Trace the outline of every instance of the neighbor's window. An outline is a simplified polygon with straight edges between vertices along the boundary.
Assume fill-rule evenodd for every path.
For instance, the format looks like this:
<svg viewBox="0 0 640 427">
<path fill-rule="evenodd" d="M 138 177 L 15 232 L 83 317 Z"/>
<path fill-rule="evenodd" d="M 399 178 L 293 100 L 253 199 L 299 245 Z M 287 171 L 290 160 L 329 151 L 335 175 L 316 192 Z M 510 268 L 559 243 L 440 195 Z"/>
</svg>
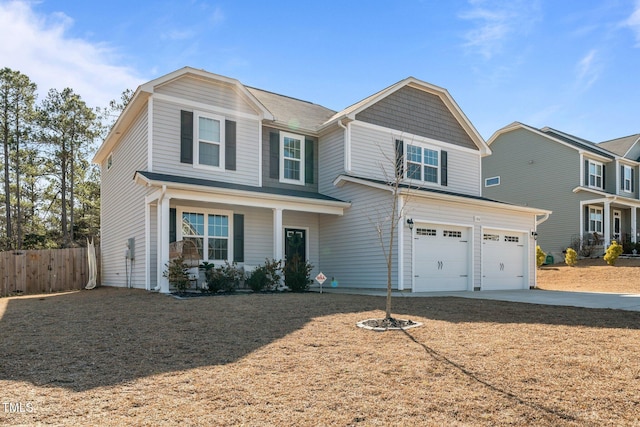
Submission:
<svg viewBox="0 0 640 427">
<path fill-rule="evenodd" d="M 495 176 L 497 177 L 486 178 L 485 181 L 485 187 L 488 187 L 500 185 L 500 176 Z"/>
<path fill-rule="evenodd" d="M 111 167 L 113 163 L 112 154 L 109 154 L 108 159 L 107 157 L 107 162 L 106 166 L 108 171 Z"/>
<path fill-rule="evenodd" d="M 596 232 L 601 233 L 603 228 L 602 226 L 603 222 L 602 217 L 603 219 L 603 212 L 602 208 L 590 207 L 589 210 L 589 232 Z"/>
<path fill-rule="evenodd" d="M 194 242 L 202 260 L 217 261 L 229 260 L 230 250 L 230 228 L 229 219 L 231 215 L 229 213 L 213 212 L 193 212 L 181 211 L 181 240 Z"/>
<path fill-rule="evenodd" d="M 589 170 L 589 179 L 588 186 L 591 187 L 602 189 L 602 169 L 603 167 L 601 163 L 596 162 L 589 160 L 588 164 Z"/>
<path fill-rule="evenodd" d="M 406 178 L 411 179 L 419 180 L 425 182 L 438 183 L 439 155 L 439 151 L 412 144 L 407 144 L 406 156 L 407 164 Z"/>
<path fill-rule="evenodd" d="M 628 192 L 632 192 L 634 191 L 633 186 L 633 175 L 632 168 L 629 166 L 624 165 L 626 166 L 623 166 L 623 180 L 622 187 L 624 191 Z"/>
<path fill-rule="evenodd" d="M 223 146 L 222 142 L 224 133 L 224 118 L 218 116 L 208 115 L 201 113 L 196 113 L 195 128 L 195 152 L 198 165 L 213 167 L 222 167 L 223 151 Z"/>
<path fill-rule="evenodd" d="M 304 136 L 284 132 L 280 132 L 280 137 L 280 181 L 290 183 L 304 185 L 304 178 L 305 174 L 304 167 L 304 160 L 305 156 L 304 149 L 305 149 Z"/>
</svg>

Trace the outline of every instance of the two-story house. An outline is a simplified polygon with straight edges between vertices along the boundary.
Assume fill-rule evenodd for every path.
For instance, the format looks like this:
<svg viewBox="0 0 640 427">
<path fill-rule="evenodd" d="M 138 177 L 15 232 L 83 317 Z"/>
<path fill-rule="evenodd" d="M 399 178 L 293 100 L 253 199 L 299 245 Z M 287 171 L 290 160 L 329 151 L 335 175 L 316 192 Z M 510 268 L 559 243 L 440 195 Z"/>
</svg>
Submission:
<svg viewBox="0 0 640 427">
<path fill-rule="evenodd" d="M 639 134 L 597 144 L 548 127 L 538 129 L 516 122 L 497 131 L 488 141 L 494 155 L 483 158 L 484 196 L 526 206 L 533 205 L 552 210 L 554 215 L 538 229 L 538 242 L 543 249 L 554 256 L 555 261 L 563 261 L 563 251 L 570 247 L 580 247 L 592 255 L 601 255 L 613 239 L 619 242 L 637 242 L 638 221 L 637 210 L 640 206 L 638 195 L 638 159 L 640 155 Z"/>
<path fill-rule="evenodd" d="M 237 80 L 186 67 L 140 86 L 93 159 L 102 169 L 101 195 L 102 199 L 101 245 L 103 284 L 169 292 L 169 283 L 163 275 L 172 241 L 194 242 L 201 260 L 216 263 L 235 262 L 249 270 L 267 259 L 284 259 L 295 251 L 314 264 L 313 276 L 321 271 L 345 287 L 386 288 L 386 264 L 378 234 L 389 232 L 389 217 L 384 212 L 396 196 L 403 213 L 394 241 L 392 257 L 394 289 L 420 291 L 525 288 L 535 285 L 534 237 L 538 224 L 549 216 L 549 211 L 497 202 L 481 197 L 481 158 L 491 153 L 488 146 L 446 90 L 409 77 L 339 112 L 308 102 L 245 86 Z M 399 174 L 400 189 L 393 191 L 394 174 Z"/>
</svg>

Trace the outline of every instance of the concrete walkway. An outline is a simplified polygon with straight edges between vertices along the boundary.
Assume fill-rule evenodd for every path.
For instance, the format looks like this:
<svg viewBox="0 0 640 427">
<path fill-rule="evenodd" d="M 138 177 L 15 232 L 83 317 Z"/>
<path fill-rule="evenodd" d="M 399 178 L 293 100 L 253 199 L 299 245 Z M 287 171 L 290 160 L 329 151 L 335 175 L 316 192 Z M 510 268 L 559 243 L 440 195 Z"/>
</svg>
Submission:
<svg viewBox="0 0 640 427">
<path fill-rule="evenodd" d="M 569 306 L 592 308 L 603 308 L 633 311 L 640 311 L 640 294 L 623 294 L 588 292 L 569 292 L 534 289 L 529 290 L 488 291 L 430 292 L 426 293 L 402 291 L 392 291 L 392 297 L 455 297 L 506 301 L 546 305 Z M 339 288 L 323 287 L 323 292 L 378 296 L 386 296 L 386 291 L 377 289 Z M 319 292 L 319 287 L 312 287 L 312 291 Z"/>
</svg>

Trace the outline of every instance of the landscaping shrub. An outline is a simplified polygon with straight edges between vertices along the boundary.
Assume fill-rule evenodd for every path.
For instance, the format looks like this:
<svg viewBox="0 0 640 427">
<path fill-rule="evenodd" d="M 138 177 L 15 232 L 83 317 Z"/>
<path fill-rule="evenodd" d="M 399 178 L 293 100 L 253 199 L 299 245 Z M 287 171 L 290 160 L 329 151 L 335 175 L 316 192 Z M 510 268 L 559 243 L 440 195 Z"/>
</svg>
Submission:
<svg viewBox="0 0 640 427">
<path fill-rule="evenodd" d="M 308 290 L 311 283 L 310 273 L 313 268 L 313 266 L 305 260 L 301 259 L 297 253 L 291 259 L 286 260 L 283 269 L 285 284 L 292 292 L 303 292 Z"/>
<path fill-rule="evenodd" d="M 281 262 L 279 261 L 266 259 L 265 264 L 257 267 L 248 275 L 246 282 L 250 289 L 255 292 L 266 291 L 273 291 L 277 289 L 280 284 L 281 276 Z"/>
<path fill-rule="evenodd" d="M 244 277 L 244 271 L 238 268 L 235 262 L 230 265 L 226 260 L 224 265 L 217 267 L 213 264 L 205 262 L 199 267 L 205 270 L 206 286 L 203 290 L 213 293 L 218 292 L 234 292 L 239 286 Z"/>
<path fill-rule="evenodd" d="M 635 243 L 628 241 L 622 243 L 623 251 L 624 254 L 633 254 L 633 251 L 636 250 L 636 254 L 640 254 L 640 243 Z"/>
<path fill-rule="evenodd" d="M 573 249 L 569 247 L 566 251 L 565 258 L 565 262 L 568 266 L 573 267 L 577 264 L 578 258 L 577 252 Z"/>
<path fill-rule="evenodd" d="M 608 265 L 614 266 L 618 257 L 622 254 L 623 250 L 622 246 L 613 239 L 610 246 L 608 247 L 604 256 L 604 260 L 606 261 Z"/>
<path fill-rule="evenodd" d="M 536 247 L 536 263 L 538 268 L 542 266 L 544 263 L 546 258 L 546 254 L 541 248 L 538 244 Z"/>
<path fill-rule="evenodd" d="M 180 292 L 185 292 L 190 284 L 188 271 L 189 267 L 184 261 L 183 257 L 179 257 L 172 260 L 166 265 L 166 269 L 163 273 L 163 277 L 168 278 L 169 284 Z"/>
</svg>

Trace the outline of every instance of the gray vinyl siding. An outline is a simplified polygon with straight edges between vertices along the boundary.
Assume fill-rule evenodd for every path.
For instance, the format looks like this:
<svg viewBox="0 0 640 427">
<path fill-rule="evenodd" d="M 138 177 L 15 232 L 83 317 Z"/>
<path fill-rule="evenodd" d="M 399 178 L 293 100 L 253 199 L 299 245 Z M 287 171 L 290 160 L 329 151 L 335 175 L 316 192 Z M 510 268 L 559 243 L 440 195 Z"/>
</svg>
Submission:
<svg viewBox="0 0 640 427">
<path fill-rule="evenodd" d="M 320 227 L 322 231 L 320 238 L 320 269 L 330 279 L 334 276 L 341 287 L 378 288 L 386 288 L 387 271 L 385 258 L 377 236 L 375 224 L 384 216 L 382 209 L 389 206 L 391 193 L 352 183 L 347 183 L 335 192 L 336 197 L 352 201 L 352 207 L 346 210 L 343 216 L 336 216 L 324 215 L 320 217 Z M 397 255 L 393 256 L 392 287 L 397 290 Z M 394 243 L 394 252 L 397 253 L 397 239 Z"/>
<path fill-rule="evenodd" d="M 535 267 L 535 242 L 530 237 L 530 232 L 535 226 L 535 216 L 531 213 L 523 213 L 505 209 L 498 204 L 494 207 L 473 205 L 472 207 L 463 202 L 436 201 L 432 199 L 426 199 L 415 196 L 410 198 L 406 205 L 406 216 L 413 218 L 415 222 L 432 222 L 462 226 L 471 228 L 472 241 L 473 273 L 473 287 L 477 288 L 481 286 L 482 264 L 482 228 L 503 229 L 525 232 L 529 277 L 529 286 L 533 286 L 536 282 L 534 273 Z M 403 223 L 404 243 L 409 246 L 408 256 L 405 246 L 405 266 L 404 273 L 405 289 L 411 289 L 411 269 L 412 261 L 410 249 L 412 243 L 410 231 Z"/>
<path fill-rule="evenodd" d="M 554 211 L 548 220 L 538 227 L 538 243 L 545 252 L 553 252 L 556 257 L 571 244 L 572 239 L 580 233 L 580 200 L 594 198 L 593 194 L 575 193 L 571 190 L 582 184 L 581 159 L 578 151 L 525 130 L 519 129 L 499 136 L 491 145 L 492 155 L 483 159 L 483 196 L 493 199 Z M 484 187 L 484 178 L 500 176 L 500 186 Z"/>
<path fill-rule="evenodd" d="M 138 288 L 145 288 L 145 213 L 144 200 L 147 190 L 143 187 L 136 184 L 133 179 L 136 170 L 146 169 L 147 157 L 146 131 L 147 127 L 147 110 L 145 109 L 125 133 L 121 142 L 112 153 L 112 167 L 107 171 L 106 164 L 102 164 L 101 185 L 101 249 L 102 265 L 101 270 L 102 284 L 108 286 L 126 286 L 127 271 L 132 267 L 125 265 L 125 244 L 130 237 L 135 238 L 135 259 L 133 263 L 132 286 Z"/>
<path fill-rule="evenodd" d="M 262 138 L 262 154 L 261 158 L 262 162 L 262 183 L 263 187 L 280 188 L 302 191 L 317 192 L 318 188 L 318 139 L 314 137 L 306 136 L 303 134 L 299 134 L 305 137 L 305 140 L 313 140 L 314 153 L 313 157 L 314 163 L 314 172 L 313 183 L 305 183 L 305 185 L 299 185 L 287 183 L 281 183 L 278 178 L 270 178 L 270 133 L 280 131 L 276 129 L 267 127 L 263 127 Z"/>
<path fill-rule="evenodd" d="M 249 100 L 232 85 L 220 82 L 208 81 L 188 76 L 184 76 L 179 79 L 167 83 L 159 87 L 155 88 L 155 92 L 186 100 L 220 107 L 235 111 L 251 114 L 257 114 L 257 111 L 249 104 Z"/>
<path fill-rule="evenodd" d="M 352 170 L 354 175 L 382 180 L 392 179 L 394 175 L 395 147 L 395 139 L 399 138 L 390 131 L 386 132 L 370 127 L 360 125 L 356 122 L 351 124 L 351 136 Z M 444 187 L 427 183 L 423 186 L 441 188 L 453 192 L 472 195 L 480 195 L 479 181 L 481 177 L 481 159 L 479 153 L 460 150 L 453 146 L 442 149 L 448 152 L 448 185 Z M 404 138 L 405 143 L 411 143 L 411 135 Z"/>
<path fill-rule="evenodd" d="M 356 119 L 399 131 L 447 142 L 475 150 L 479 149 L 441 99 L 435 95 L 409 86 L 405 86 L 368 108 L 357 114 Z"/>
<path fill-rule="evenodd" d="M 344 129 L 337 127 L 319 137 L 319 165 L 318 170 L 319 192 L 323 194 L 329 194 L 334 189 L 333 182 L 337 176 L 345 172 L 344 169 Z"/>
<path fill-rule="evenodd" d="M 259 120 L 235 117 L 231 115 L 226 116 L 226 119 L 236 121 L 236 170 L 213 170 L 201 168 L 197 168 L 190 164 L 180 163 L 180 111 L 184 109 L 190 110 L 187 106 L 159 100 L 155 100 L 153 104 L 153 171 L 168 174 L 222 181 L 255 186 L 259 185 L 258 160 L 259 139 L 260 124 Z"/>
</svg>

